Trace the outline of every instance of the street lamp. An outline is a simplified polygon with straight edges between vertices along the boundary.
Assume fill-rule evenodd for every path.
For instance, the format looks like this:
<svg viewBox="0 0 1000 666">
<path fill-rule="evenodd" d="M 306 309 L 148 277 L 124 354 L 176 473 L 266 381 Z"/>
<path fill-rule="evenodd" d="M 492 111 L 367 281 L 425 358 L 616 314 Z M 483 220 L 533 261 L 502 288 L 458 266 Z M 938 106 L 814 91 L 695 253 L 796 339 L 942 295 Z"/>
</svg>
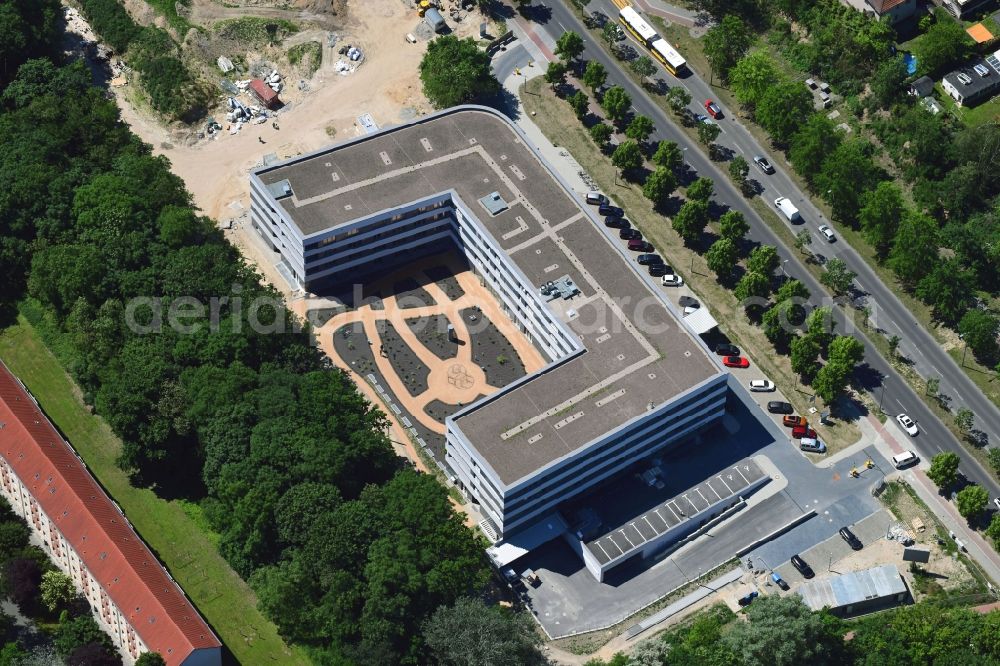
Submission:
<svg viewBox="0 0 1000 666">
<path fill-rule="evenodd" d="M 884 413 L 882 408 L 882 404 L 886 387 L 886 384 L 883 382 L 881 391 L 880 396 L 878 408 L 880 413 Z"/>
<path fill-rule="evenodd" d="M 962 359 L 961 364 L 964 369 L 965 363 L 966 356 L 968 349 L 968 344 L 961 333 L 959 337 L 964 343 L 964 347 Z"/>
</svg>

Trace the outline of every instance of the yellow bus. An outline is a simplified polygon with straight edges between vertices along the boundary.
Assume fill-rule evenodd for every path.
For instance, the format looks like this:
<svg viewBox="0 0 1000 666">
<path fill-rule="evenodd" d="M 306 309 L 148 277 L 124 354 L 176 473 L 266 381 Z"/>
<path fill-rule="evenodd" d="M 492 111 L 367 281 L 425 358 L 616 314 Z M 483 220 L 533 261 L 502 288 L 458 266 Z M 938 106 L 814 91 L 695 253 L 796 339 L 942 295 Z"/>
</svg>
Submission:
<svg viewBox="0 0 1000 666">
<path fill-rule="evenodd" d="M 672 74 L 676 76 L 686 67 L 686 60 L 665 40 L 661 38 L 656 40 L 650 48 L 652 55 Z"/>
<path fill-rule="evenodd" d="M 619 15 L 619 19 L 623 26 L 647 48 L 659 37 L 658 33 L 630 6 L 620 10 Z"/>
</svg>

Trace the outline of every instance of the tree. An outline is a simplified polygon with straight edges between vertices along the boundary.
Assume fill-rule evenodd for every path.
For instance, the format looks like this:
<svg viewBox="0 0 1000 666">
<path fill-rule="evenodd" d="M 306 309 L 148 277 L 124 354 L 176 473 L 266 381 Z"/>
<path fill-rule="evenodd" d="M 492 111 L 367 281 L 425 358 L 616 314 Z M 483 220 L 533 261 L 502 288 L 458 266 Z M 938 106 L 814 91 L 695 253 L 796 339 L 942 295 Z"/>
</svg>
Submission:
<svg viewBox="0 0 1000 666">
<path fill-rule="evenodd" d="M 749 225 L 740 211 L 732 210 L 728 210 L 719 218 L 720 234 L 723 237 L 728 238 L 738 244 L 745 236 L 749 229 Z"/>
<path fill-rule="evenodd" d="M 658 146 L 652 157 L 652 161 L 655 165 L 666 168 L 675 172 L 684 164 L 683 152 L 675 142 L 663 140 L 659 142 Z"/>
<path fill-rule="evenodd" d="M 45 572 L 42 577 L 40 585 L 41 600 L 50 612 L 54 612 L 61 607 L 65 607 L 77 597 L 77 591 L 71 578 L 59 571 L 54 570 Z"/>
<path fill-rule="evenodd" d="M 851 290 L 856 274 L 848 268 L 846 262 L 839 258 L 831 258 L 825 265 L 825 270 L 819 279 L 822 283 L 833 291 L 835 295 L 843 295 Z"/>
<path fill-rule="evenodd" d="M 642 190 L 644 195 L 653 203 L 654 207 L 658 207 L 663 205 L 675 190 L 676 186 L 676 180 L 673 174 L 670 170 L 663 167 L 657 167 L 647 178 Z"/>
<path fill-rule="evenodd" d="M 435 108 L 441 109 L 483 99 L 499 91 L 500 85 L 492 73 L 490 56 L 483 51 L 472 38 L 460 39 L 452 35 L 446 35 L 430 41 L 419 67 L 424 94 Z"/>
<path fill-rule="evenodd" d="M 672 228 L 679 234 L 686 244 L 690 245 L 695 243 L 699 240 L 709 221 L 708 203 L 701 201 L 689 200 L 683 204 L 672 220 Z"/>
<path fill-rule="evenodd" d="M 834 219 L 853 225 L 857 220 L 863 194 L 885 177 L 884 173 L 874 162 L 869 154 L 872 149 L 872 144 L 856 139 L 843 142 L 834 149 L 823 162 L 822 169 L 815 179 L 815 184 L 832 207 Z"/>
<path fill-rule="evenodd" d="M 98 643 L 89 643 L 75 648 L 66 660 L 66 666 L 121 666 L 122 660 L 118 655 L 108 648 Z"/>
<path fill-rule="evenodd" d="M 881 181 L 874 189 L 863 194 L 860 201 L 861 205 L 858 215 L 858 219 L 866 240 L 871 244 L 880 260 L 884 259 L 892 245 L 893 239 L 906 212 L 906 206 L 899 188 L 893 181 Z"/>
<path fill-rule="evenodd" d="M 577 118 L 583 120 L 589 111 L 589 99 L 583 91 L 578 91 L 570 96 L 567 100 L 573 109 Z"/>
<path fill-rule="evenodd" d="M 778 267 L 781 261 L 779 256 L 775 247 L 765 245 L 761 245 L 753 249 L 750 254 L 747 264 L 748 271 L 754 271 L 770 277 Z"/>
<path fill-rule="evenodd" d="M 557 39 L 554 52 L 561 60 L 568 63 L 574 60 L 580 56 L 584 50 L 585 46 L 582 37 L 578 34 L 572 31 L 565 32 Z"/>
<path fill-rule="evenodd" d="M 678 116 L 685 112 L 692 99 L 691 94 L 685 87 L 677 85 L 670 88 L 667 92 L 666 96 L 668 104 L 673 112 Z"/>
<path fill-rule="evenodd" d="M 135 666 L 166 666 L 166 663 L 163 657 L 157 652 L 145 652 L 135 661 Z"/>
<path fill-rule="evenodd" d="M 823 114 L 812 114 L 792 138 L 789 149 L 789 157 L 795 169 L 815 191 L 817 178 L 822 170 L 823 164 L 827 157 L 836 150 L 842 141 L 842 135 L 837 129 L 833 121 Z"/>
<path fill-rule="evenodd" d="M 636 115 L 631 121 L 627 127 L 625 133 L 627 137 L 633 139 L 641 144 L 645 142 L 651 134 L 656 130 L 652 120 L 646 116 Z"/>
<path fill-rule="evenodd" d="M 542 665 L 548 662 L 540 650 L 541 639 L 530 616 L 522 612 L 513 612 L 502 607 L 488 606 L 478 599 L 465 597 L 458 600 L 453 606 L 439 608 L 425 623 L 423 629 L 424 638 L 431 653 L 437 663 L 459 666 L 503 666 L 507 664 Z"/>
<path fill-rule="evenodd" d="M 907 66 L 902 56 L 898 54 L 894 57 L 882 59 L 869 82 L 872 100 L 882 109 L 888 109 L 895 103 L 903 98 L 906 90 L 905 82 L 909 75 L 907 70 Z"/>
<path fill-rule="evenodd" d="M 729 84 L 739 102 L 752 111 L 763 98 L 766 92 L 780 81 L 781 77 L 775 62 L 766 51 L 755 51 L 740 59 L 729 72 Z"/>
<path fill-rule="evenodd" d="M 921 279 L 917 284 L 915 292 L 920 299 L 931 306 L 934 318 L 950 326 L 956 325 L 967 311 L 972 300 L 974 288 L 974 279 L 971 273 L 965 269 L 961 262 L 955 258 L 948 258 L 935 264 L 931 272 Z"/>
<path fill-rule="evenodd" d="M 761 324 L 766 337 L 779 350 L 787 349 L 791 341 L 798 307 L 790 301 L 780 301 L 762 313 Z"/>
<path fill-rule="evenodd" d="M 932 457 L 930 467 L 926 474 L 939 488 L 944 489 L 953 485 L 957 480 L 958 471 L 960 459 L 957 453 L 951 452 L 942 452 Z"/>
<path fill-rule="evenodd" d="M 852 336 L 848 336 L 838 335 L 829 343 L 828 356 L 830 362 L 838 362 L 843 364 L 848 367 L 853 367 L 858 365 L 864 360 L 864 344 Z"/>
<path fill-rule="evenodd" d="M 799 280 L 792 279 L 784 282 L 778 290 L 776 294 L 776 298 L 777 302 L 793 299 L 800 305 L 806 303 L 809 299 L 811 295 L 807 287 Z"/>
<path fill-rule="evenodd" d="M 966 435 L 970 432 L 974 425 L 975 421 L 974 413 L 970 410 L 966 408 L 960 408 L 954 417 L 954 422 L 956 426 L 963 435 Z"/>
<path fill-rule="evenodd" d="M 838 362 L 830 361 L 817 372 L 812 384 L 816 394 L 828 404 L 833 402 L 845 392 L 847 386 L 852 367 Z"/>
<path fill-rule="evenodd" d="M 956 494 L 956 504 L 960 515 L 970 521 L 976 519 L 986 510 L 989 500 L 989 495 L 987 490 L 976 484 L 972 484 L 965 487 Z"/>
<path fill-rule="evenodd" d="M 755 116 L 760 125 L 768 132 L 776 143 L 788 144 L 794 135 L 813 112 L 811 94 L 801 82 L 780 82 L 767 88 L 756 106 Z"/>
<path fill-rule="evenodd" d="M 741 302 L 753 299 L 755 304 L 764 299 L 770 294 L 771 287 L 769 278 L 759 273 L 752 271 L 747 271 L 734 288 L 734 296 Z M 722 238 L 727 239 L 724 235 Z"/>
<path fill-rule="evenodd" d="M 544 76 L 546 81 L 554 89 L 565 83 L 565 79 L 567 72 L 567 66 L 562 61 L 553 61 L 549 63 Z"/>
<path fill-rule="evenodd" d="M 590 128 L 589 133 L 592 139 L 598 146 L 603 148 L 606 145 L 613 133 L 613 128 L 605 123 L 597 123 Z"/>
<path fill-rule="evenodd" d="M 603 64 L 595 60 L 590 60 L 586 66 L 582 78 L 583 83 L 594 91 L 600 88 L 606 82 L 607 76 L 607 71 Z"/>
<path fill-rule="evenodd" d="M 717 124 L 711 123 L 701 123 L 698 127 L 698 136 L 700 141 L 707 146 L 711 146 L 721 133 L 721 129 Z"/>
<path fill-rule="evenodd" d="M 901 338 L 897 335 L 892 335 L 887 341 L 889 352 L 891 359 L 896 357 L 899 345 L 901 342 Z"/>
<path fill-rule="evenodd" d="M 938 244 L 937 240 L 938 226 L 935 220 L 924 214 L 911 211 L 902 219 L 887 261 L 888 265 L 905 285 L 912 286 L 931 271 L 938 257 Z"/>
<path fill-rule="evenodd" d="M 798 595 L 783 596 L 767 595 L 757 598 L 747 610 L 748 622 L 737 622 L 721 639 L 735 654 L 740 655 L 740 663 L 746 666 L 796 666 L 800 664 L 813 664 L 836 663 L 835 656 L 841 648 L 842 639 L 828 628 L 821 615 L 810 611 Z"/>
<path fill-rule="evenodd" d="M 703 47 L 714 74 L 719 76 L 723 81 L 727 81 L 729 72 L 746 53 L 753 41 L 753 37 L 744 22 L 734 14 L 726 14 L 720 22 L 708 30 L 703 41 Z"/>
<path fill-rule="evenodd" d="M 603 107 L 613 121 L 620 123 L 625 119 L 632 104 L 631 98 L 625 90 L 619 86 L 614 86 L 606 91 L 601 101 Z"/>
<path fill-rule="evenodd" d="M 852 623 L 854 637 L 850 642 L 851 652 L 859 656 L 853 663 L 863 666 L 875 666 L 879 664 L 907 664 L 916 661 L 944 664 L 971 664 L 988 663 L 996 659 L 996 643 L 990 637 L 996 634 L 996 614 L 983 616 L 968 608 L 948 608 L 936 603 L 920 603 L 901 607 L 885 613 L 873 614 Z"/>
<path fill-rule="evenodd" d="M 820 348 L 814 339 L 808 336 L 798 336 L 790 343 L 790 359 L 792 370 L 802 377 L 807 383 L 812 381 L 821 366 L 818 360 Z"/>
<path fill-rule="evenodd" d="M 1000 355 L 997 338 L 1000 333 L 1000 319 L 990 312 L 974 308 L 967 311 L 962 317 L 958 325 L 958 330 L 965 342 L 972 351 L 976 359 L 982 363 L 989 365 Z"/>
<path fill-rule="evenodd" d="M 689 200 L 708 202 L 713 194 L 714 188 L 714 183 L 710 178 L 704 177 L 700 177 L 688 186 L 686 193 Z"/>
<path fill-rule="evenodd" d="M 830 306 L 816 307 L 808 316 L 805 323 L 806 334 L 818 343 L 822 351 L 826 351 L 834 336 L 835 323 L 833 319 L 833 312 Z"/>
<path fill-rule="evenodd" d="M 640 56 L 631 62 L 630 67 L 636 74 L 643 78 L 646 78 L 652 76 L 657 72 L 657 68 L 652 59 L 647 56 Z"/>
<path fill-rule="evenodd" d="M 926 394 L 932 397 L 937 397 L 939 392 L 940 384 L 940 378 L 928 378 L 926 382 Z"/>
<path fill-rule="evenodd" d="M 812 236 L 808 229 L 803 229 L 795 234 L 794 241 L 795 248 L 802 252 L 806 248 L 810 246 L 812 242 Z"/>
<path fill-rule="evenodd" d="M 731 276 L 739 257 L 738 251 L 732 240 L 725 238 L 719 238 L 712 245 L 705 254 L 705 259 L 708 266 L 713 272 L 715 272 L 720 280 L 726 279 Z"/>
<path fill-rule="evenodd" d="M 749 174 L 750 167 L 746 159 L 740 155 L 737 155 L 731 160 L 728 168 L 730 175 L 737 184 L 742 187 L 744 184 Z"/>
<path fill-rule="evenodd" d="M 89 613 L 71 618 L 65 611 L 60 615 L 59 624 L 55 632 L 54 643 L 57 653 L 66 658 L 78 648 L 91 644 L 96 644 L 113 651 L 113 646 L 109 637 L 100 628 Z"/>
<path fill-rule="evenodd" d="M 4 570 L 3 583 L 9 596 L 23 613 L 30 615 L 35 613 L 38 603 L 38 596 L 42 573 L 40 567 L 34 560 L 24 557 L 18 557 L 4 562 Z"/>
<path fill-rule="evenodd" d="M 1000 550 L 1000 512 L 993 514 L 989 525 L 985 531 L 985 536 L 991 540 L 995 550 Z"/>
<path fill-rule="evenodd" d="M 609 44 L 613 44 L 618 40 L 621 29 L 617 23 L 613 21 L 608 21 L 602 29 L 602 38 Z"/>
<path fill-rule="evenodd" d="M 612 164 L 624 174 L 639 168 L 643 162 L 643 157 L 640 149 L 638 145 L 635 141 L 629 140 L 618 145 L 614 151 L 611 158 Z"/>
<path fill-rule="evenodd" d="M 933 75 L 937 73 L 945 67 L 965 59 L 975 45 L 961 24 L 948 17 L 934 23 L 919 41 L 919 47 L 916 51 L 917 60 L 921 71 Z"/>
</svg>

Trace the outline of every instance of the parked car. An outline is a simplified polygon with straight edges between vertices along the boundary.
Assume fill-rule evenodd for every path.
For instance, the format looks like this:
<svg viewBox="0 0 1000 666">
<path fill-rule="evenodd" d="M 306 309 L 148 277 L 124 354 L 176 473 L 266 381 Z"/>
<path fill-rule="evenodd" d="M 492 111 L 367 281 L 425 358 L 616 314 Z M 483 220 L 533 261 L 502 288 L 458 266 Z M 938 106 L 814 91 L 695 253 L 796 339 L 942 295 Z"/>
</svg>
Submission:
<svg viewBox="0 0 1000 666">
<path fill-rule="evenodd" d="M 678 287 L 684 284 L 683 280 L 680 275 L 674 274 L 667 274 L 662 276 L 661 282 L 662 286 L 676 286 Z"/>
<path fill-rule="evenodd" d="M 742 597 L 738 599 L 738 605 L 742 607 L 746 607 L 752 603 L 754 599 L 758 597 L 758 591 L 751 591 L 751 592 Z"/>
<path fill-rule="evenodd" d="M 615 44 L 611 46 L 612 53 L 621 60 L 630 61 L 638 57 L 638 53 L 631 45 L 625 44 Z"/>
<path fill-rule="evenodd" d="M 633 228 L 624 228 L 619 231 L 619 238 L 623 240 L 643 239 L 642 233 L 638 230 Z"/>
<path fill-rule="evenodd" d="M 655 277 L 663 277 L 671 273 L 671 269 L 668 265 L 664 264 L 650 264 L 648 267 L 648 272 L 650 276 Z"/>
<path fill-rule="evenodd" d="M 624 218 L 615 216 L 607 216 L 604 220 L 605 227 L 622 229 L 631 227 L 630 222 Z"/>
<path fill-rule="evenodd" d="M 896 420 L 906 433 L 912 436 L 916 436 L 920 430 L 917 425 L 907 414 L 904 413 L 897 415 Z"/>
<path fill-rule="evenodd" d="M 709 99 L 704 102 L 704 107 L 710 116 L 715 119 L 720 119 L 723 117 L 723 113 L 720 107 L 713 101 L 713 100 Z"/>
<path fill-rule="evenodd" d="M 863 548 L 862 542 L 853 534 L 847 526 L 840 528 L 839 534 L 848 544 L 853 550 L 857 551 Z"/>
<path fill-rule="evenodd" d="M 785 591 L 789 590 L 789 586 L 787 582 L 776 572 L 772 571 L 771 576 L 772 579 L 779 588 Z"/>
<path fill-rule="evenodd" d="M 593 205 L 608 205 L 609 201 L 607 197 L 603 194 L 597 191 L 591 191 L 587 193 L 586 198 L 587 203 Z"/>
<path fill-rule="evenodd" d="M 762 156 L 754 156 L 753 159 L 754 164 L 765 174 L 769 175 L 774 173 L 775 171 L 773 167 L 766 157 Z"/>
<path fill-rule="evenodd" d="M 804 417 L 796 415 L 787 415 L 783 417 L 783 424 L 785 427 L 789 427 L 793 428 L 797 426 L 804 426 L 808 425 L 808 420 Z"/>
<path fill-rule="evenodd" d="M 813 578 L 815 574 L 809 565 L 797 554 L 791 557 L 790 561 L 792 565 L 804 578 L 809 579 Z"/>
<path fill-rule="evenodd" d="M 750 364 L 747 358 L 740 356 L 727 356 L 723 358 L 723 364 L 728 367 L 737 368 L 747 368 Z"/>
<path fill-rule="evenodd" d="M 715 346 L 715 353 L 724 356 L 740 356 L 741 352 L 739 348 L 730 343 L 720 343 Z"/>
<path fill-rule="evenodd" d="M 709 116 L 702 114 L 695 114 L 695 119 L 697 123 L 704 124 L 716 124 Z"/>
<path fill-rule="evenodd" d="M 645 252 L 652 252 L 654 249 L 651 243 L 641 239 L 633 239 L 628 241 L 627 248 L 632 251 Z"/>
<path fill-rule="evenodd" d="M 775 414 L 789 414 L 793 413 L 794 409 L 790 403 L 782 401 L 772 401 L 767 403 L 767 412 Z"/>
<path fill-rule="evenodd" d="M 529 568 L 525 570 L 522 574 L 522 578 L 526 584 L 536 588 L 541 582 L 540 578 L 534 570 Z"/>
<path fill-rule="evenodd" d="M 599 215 L 621 217 L 624 215 L 624 211 L 620 207 L 614 206 L 609 203 L 601 203 L 598 210 Z"/>
<path fill-rule="evenodd" d="M 664 263 L 662 259 L 659 255 L 655 254 L 639 254 L 636 259 L 638 264 L 643 265 L 660 264 Z"/>
<path fill-rule="evenodd" d="M 679 297 L 679 305 L 686 308 L 689 307 L 696 308 L 700 307 L 699 301 L 693 297 L 684 295 Z"/>
<path fill-rule="evenodd" d="M 607 15 L 599 11 L 594 11 L 587 15 L 584 16 L 584 23 L 589 28 L 603 28 L 607 23 L 609 19 Z"/>
<path fill-rule="evenodd" d="M 757 379 L 749 381 L 749 389 L 753 392 L 771 392 L 775 390 L 775 385 L 772 381 L 764 379 Z"/>
<path fill-rule="evenodd" d="M 792 436 L 795 438 L 814 438 L 818 437 L 816 431 L 810 428 L 806 425 L 801 426 L 795 426 L 792 430 Z"/>
<path fill-rule="evenodd" d="M 820 225 L 818 228 L 819 232 L 824 236 L 827 241 L 832 243 L 836 241 L 836 237 L 830 227 L 826 225 Z"/>
<path fill-rule="evenodd" d="M 804 437 L 799 439 L 799 448 L 803 451 L 817 453 L 825 453 L 827 449 L 824 443 L 816 438 Z"/>
<path fill-rule="evenodd" d="M 897 455 L 893 456 L 891 460 L 894 466 L 898 469 L 902 469 L 918 462 L 920 458 L 912 451 L 907 450 Z"/>
</svg>

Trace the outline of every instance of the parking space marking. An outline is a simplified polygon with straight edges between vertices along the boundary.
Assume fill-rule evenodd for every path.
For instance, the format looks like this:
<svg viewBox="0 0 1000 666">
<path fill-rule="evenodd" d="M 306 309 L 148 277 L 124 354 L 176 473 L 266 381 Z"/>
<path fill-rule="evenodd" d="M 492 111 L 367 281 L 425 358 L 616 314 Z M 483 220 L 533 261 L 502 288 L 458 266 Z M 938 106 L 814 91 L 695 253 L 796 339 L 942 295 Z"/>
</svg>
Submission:
<svg viewBox="0 0 1000 666">
<path fill-rule="evenodd" d="M 732 493 L 732 487 L 726 482 L 725 478 L 718 474 L 716 478 L 720 479 L 726 487 L 730 492 L 731 495 Z"/>
<path fill-rule="evenodd" d="M 643 518 L 649 526 L 654 532 L 654 534 L 659 534 L 659 532 L 651 523 L 647 515 L 644 515 Z"/>
<path fill-rule="evenodd" d="M 624 531 L 622 528 L 619 532 L 625 539 L 634 549 L 635 545 Z"/>
</svg>

